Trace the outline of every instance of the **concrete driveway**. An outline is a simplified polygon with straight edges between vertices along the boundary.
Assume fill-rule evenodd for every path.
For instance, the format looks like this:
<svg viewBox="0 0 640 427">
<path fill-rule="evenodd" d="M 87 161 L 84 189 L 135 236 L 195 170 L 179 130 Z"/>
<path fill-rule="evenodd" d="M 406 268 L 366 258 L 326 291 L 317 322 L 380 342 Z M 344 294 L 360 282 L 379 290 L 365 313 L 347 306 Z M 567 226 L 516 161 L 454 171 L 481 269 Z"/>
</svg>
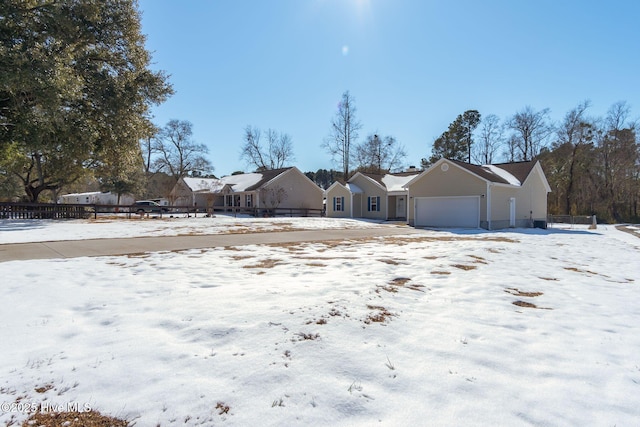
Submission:
<svg viewBox="0 0 640 427">
<path fill-rule="evenodd" d="M 386 228 L 311 230 L 301 231 L 285 231 L 239 234 L 225 234 L 186 236 L 121 238 L 56 241 L 27 243 L 0 244 L 0 262 L 19 260 L 71 258 L 89 256 L 108 256 L 133 254 L 162 251 L 177 251 L 181 250 L 259 244 L 311 242 L 334 240 L 346 240 L 397 235 L 420 234 L 425 231 L 408 227 L 399 227 L 391 226 Z"/>
</svg>

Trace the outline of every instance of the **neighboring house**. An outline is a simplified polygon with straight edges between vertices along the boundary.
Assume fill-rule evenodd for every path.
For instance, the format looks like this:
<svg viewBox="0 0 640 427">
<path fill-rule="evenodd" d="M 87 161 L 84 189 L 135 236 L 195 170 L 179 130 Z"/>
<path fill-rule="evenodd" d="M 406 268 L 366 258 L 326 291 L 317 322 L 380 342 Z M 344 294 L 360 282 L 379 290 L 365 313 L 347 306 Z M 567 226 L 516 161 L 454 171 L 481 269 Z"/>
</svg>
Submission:
<svg viewBox="0 0 640 427">
<path fill-rule="evenodd" d="M 59 196 L 58 203 L 65 204 L 90 204 L 113 205 L 131 205 L 135 201 L 134 197 L 128 194 L 121 194 L 118 202 L 118 194 L 107 192 L 87 192 L 85 193 L 73 193 Z"/>
<path fill-rule="evenodd" d="M 417 176 L 419 171 L 380 175 L 357 172 L 344 184 L 336 181 L 325 191 L 326 201 L 326 213 L 328 217 L 357 218 L 365 218 L 385 220 L 394 219 L 407 220 L 407 189 L 403 187 L 412 179 Z"/>
<path fill-rule="evenodd" d="M 520 227 L 545 226 L 547 214 L 547 195 L 551 190 L 539 162 L 531 161 L 480 166 L 446 159 L 440 159 L 426 170 L 411 180 L 407 185 L 409 201 L 408 208 L 408 223 L 417 227 L 451 227 L 497 229 L 511 227 Z"/>
<path fill-rule="evenodd" d="M 173 206 L 192 206 L 203 209 L 212 208 L 218 210 L 228 208 L 295 209 L 308 209 L 321 210 L 323 206 L 323 190 L 295 167 L 286 168 L 253 173 L 241 174 L 228 176 L 218 179 L 181 177 L 172 190 L 170 196 Z"/>
</svg>

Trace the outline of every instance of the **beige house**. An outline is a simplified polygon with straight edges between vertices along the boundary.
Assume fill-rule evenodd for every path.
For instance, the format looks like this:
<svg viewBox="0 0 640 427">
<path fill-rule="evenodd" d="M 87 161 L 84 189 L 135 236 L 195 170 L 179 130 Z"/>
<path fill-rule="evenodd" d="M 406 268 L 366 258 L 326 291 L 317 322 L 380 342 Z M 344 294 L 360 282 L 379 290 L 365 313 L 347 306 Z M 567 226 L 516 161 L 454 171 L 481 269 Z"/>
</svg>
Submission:
<svg viewBox="0 0 640 427">
<path fill-rule="evenodd" d="M 486 165 L 476 165 L 445 159 L 440 159 L 426 170 L 411 180 L 406 186 L 408 193 L 408 223 L 417 227 L 451 227 L 497 229 L 511 227 L 521 227 L 546 226 L 547 208 L 547 195 L 551 190 L 539 162 L 534 161 Z"/>
<path fill-rule="evenodd" d="M 364 218 L 384 220 L 396 219 L 407 220 L 407 190 L 404 186 L 420 172 L 416 171 L 394 174 L 378 175 L 358 172 L 345 183 L 335 182 L 325 191 L 326 203 L 326 213 L 327 217 L 346 218 Z"/>
<path fill-rule="evenodd" d="M 295 167 L 227 176 L 219 179 L 207 178 L 195 178 L 187 177 L 179 179 L 170 194 L 171 204 L 177 206 L 188 206 L 200 209 L 228 210 L 241 209 L 249 210 L 272 209 L 295 209 L 297 214 L 302 214 L 305 209 L 317 210 L 318 215 L 323 206 L 323 190 Z"/>
</svg>

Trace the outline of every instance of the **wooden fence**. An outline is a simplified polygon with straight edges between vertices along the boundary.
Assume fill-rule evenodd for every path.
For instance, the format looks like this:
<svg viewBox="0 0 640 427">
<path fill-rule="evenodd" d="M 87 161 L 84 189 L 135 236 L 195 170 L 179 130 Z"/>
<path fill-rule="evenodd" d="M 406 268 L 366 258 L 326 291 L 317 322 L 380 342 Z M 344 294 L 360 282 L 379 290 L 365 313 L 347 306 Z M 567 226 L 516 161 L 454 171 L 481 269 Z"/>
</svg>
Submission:
<svg viewBox="0 0 640 427">
<path fill-rule="evenodd" d="M 136 208 L 128 205 L 82 204 L 57 204 L 0 202 L 0 219 L 66 219 L 97 218 L 98 214 L 126 214 L 126 217 L 137 216 Z M 182 215 L 189 216 L 224 214 L 231 215 L 247 215 L 257 217 L 267 217 L 282 216 L 297 217 L 324 216 L 324 210 L 320 209 L 297 208 L 275 208 L 271 209 L 257 208 L 223 207 L 205 208 L 194 206 L 162 206 L 156 211 L 143 214 L 157 217 Z"/>
</svg>

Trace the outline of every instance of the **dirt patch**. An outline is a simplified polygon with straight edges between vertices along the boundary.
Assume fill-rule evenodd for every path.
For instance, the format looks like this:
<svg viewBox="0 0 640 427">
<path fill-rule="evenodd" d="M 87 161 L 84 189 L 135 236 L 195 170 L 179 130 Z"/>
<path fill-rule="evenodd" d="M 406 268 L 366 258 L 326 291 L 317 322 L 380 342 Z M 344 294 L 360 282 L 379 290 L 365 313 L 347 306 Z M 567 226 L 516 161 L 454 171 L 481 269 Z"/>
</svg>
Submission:
<svg viewBox="0 0 640 427">
<path fill-rule="evenodd" d="M 391 265 L 400 265 L 400 262 L 397 261 L 393 259 L 388 258 L 386 259 L 378 259 L 377 261 L 385 263 Z"/>
<path fill-rule="evenodd" d="M 388 320 L 395 315 L 387 310 L 386 308 L 381 306 L 367 305 L 367 308 L 373 311 L 373 313 L 371 313 L 365 318 L 364 322 L 365 324 L 378 323 L 384 323 Z"/>
<path fill-rule="evenodd" d="M 282 265 L 282 260 L 278 259 L 267 258 L 267 259 L 262 260 L 255 264 L 251 265 L 243 266 L 243 268 L 251 269 L 256 268 L 263 269 L 272 268 L 278 265 Z"/>
<path fill-rule="evenodd" d="M 252 258 L 254 257 L 250 255 L 232 255 L 234 256 L 230 256 L 230 258 L 236 261 Z"/>
<path fill-rule="evenodd" d="M 475 263 L 487 264 L 487 262 L 485 258 L 475 255 L 469 255 L 469 257 L 473 258 Z"/>
<path fill-rule="evenodd" d="M 580 269 L 575 267 L 564 267 L 565 270 L 581 273 L 583 273 L 593 275 L 600 275 L 599 273 L 587 270 Z M 605 277 L 609 277 L 607 276 L 601 275 L 601 276 Z"/>
<path fill-rule="evenodd" d="M 413 290 L 421 292 L 424 292 L 423 285 L 408 283 L 412 280 L 409 278 L 400 277 L 392 280 L 386 285 L 378 286 L 375 293 L 379 293 L 381 289 L 382 290 L 392 293 L 397 293 L 400 288 L 404 288 Z"/>
<path fill-rule="evenodd" d="M 520 291 L 519 289 L 515 288 L 509 288 L 505 289 L 505 293 L 506 292 L 516 296 L 529 297 L 537 297 L 543 295 L 543 293 L 541 292 L 530 292 Z"/>
<path fill-rule="evenodd" d="M 437 275 L 450 275 L 451 273 L 452 272 L 444 271 L 434 270 L 430 272 L 430 274 Z"/>
<path fill-rule="evenodd" d="M 540 279 L 548 281 L 557 281 L 560 279 L 555 278 L 545 277 L 539 277 Z"/>
<path fill-rule="evenodd" d="M 311 267 L 325 267 L 328 265 L 324 264 L 315 262 L 309 262 L 311 263 L 307 263 L 304 265 Z"/>
<path fill-rule="evenodd" d="M 315 340 L 320 338 L 320 336 L 317 332 L 316 334 L 310 333 L 305 333 L 301 332 L 296 334 L 296 337 L 293 338 L 292 341 L 302 341 Z"/>
<path fill-rule="evenodd" d="M 451 266 L 466 271 L 472 270 L 477 268 L 477 266 L 473 265 L 455 264 Z"/>
<path fill-rule="evenodd" d="M 54 386 L 50 384 L 46 384 L 46 385 L 39 387 L 35 388 L 35 391 L 38 393 L 45 393 L 45 392 L 54 388 Z"/>
<path fill-rule="evenodd" d="M 513 304 L 520 307 L 538 309 L 548 310 L 552 310 L 551 308 L 541 307 L 536 306 L 538 305 L 524 301 L 518 300 L 511 303 Z"/>
<path fill-rule="evenodd" d="M 28 419 L 23 422 L 22 427 L 40 426 L 53 427 L 128 427 L 132 425 L 127 421 L 120 419 L 103 415 L 96 411 L 90 411 L 86 412 L 59 412 L 55 413 L 49 412 L 44 413 L 40 412 L 31 415 Z"/>
<path fill-rule="evenodd" d="M 217 410 L 219 415 L 228 414 L 230 410 L 230 407 L 223 402 L 217 402 L 215 409 Z"/>
</svg>

